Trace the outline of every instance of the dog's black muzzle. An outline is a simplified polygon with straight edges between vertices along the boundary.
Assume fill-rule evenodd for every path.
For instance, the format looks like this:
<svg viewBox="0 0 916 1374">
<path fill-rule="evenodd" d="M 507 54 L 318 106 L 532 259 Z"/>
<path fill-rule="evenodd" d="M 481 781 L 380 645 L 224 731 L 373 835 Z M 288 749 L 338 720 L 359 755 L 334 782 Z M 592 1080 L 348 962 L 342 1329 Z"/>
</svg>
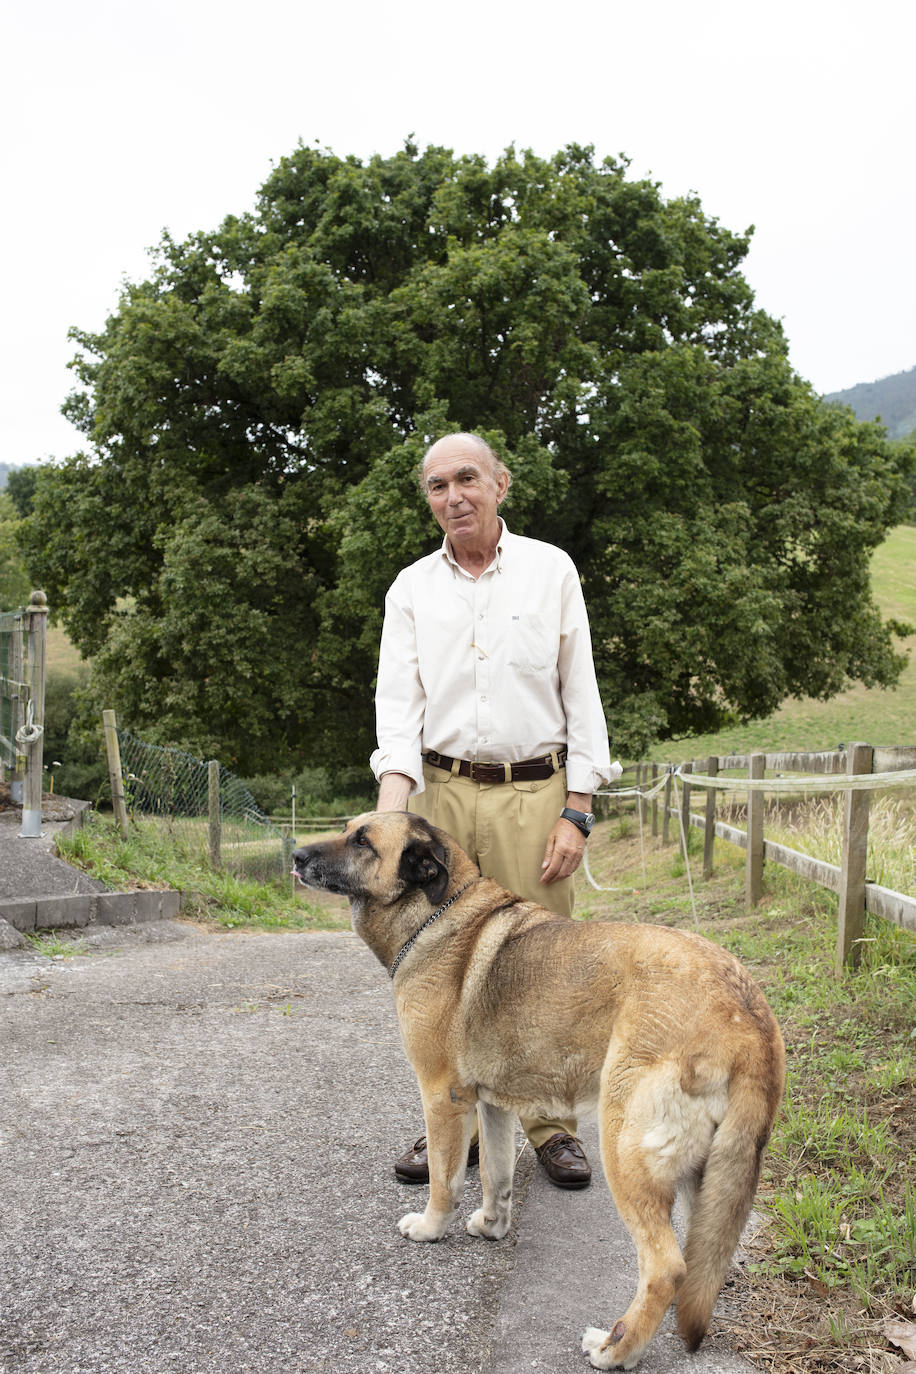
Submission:
<svg viewBox="0 0 916 1374">
<path fill-rule="evenodd" d="M 292 874 L 302 885 L 329 891 L 346 896 L 350 896 L 350 886 L 345 880 L 339 860 L 323 852 L 323 846 L 308 846 L 294 851 L 292 856 L 293 864 Z"/>
</svg>

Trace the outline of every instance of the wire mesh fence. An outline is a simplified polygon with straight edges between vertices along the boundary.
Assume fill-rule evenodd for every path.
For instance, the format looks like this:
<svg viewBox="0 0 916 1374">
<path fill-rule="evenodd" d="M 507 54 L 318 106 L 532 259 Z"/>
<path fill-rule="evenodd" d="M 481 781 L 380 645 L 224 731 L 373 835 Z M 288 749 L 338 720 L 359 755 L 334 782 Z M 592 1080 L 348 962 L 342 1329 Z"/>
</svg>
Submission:
<svg viewBox="0 0 916 1374">
<path fill-rule="evenodd" d="M 23 705 L 28 696 L 28 687 L 25 680 L 27 651 L 24 647 L 23 613 L 2 613 L 0 617 L 0 767 L 12 770 L 17 767 L 17 756 L 21 753 L 16 744 L 16 734 L 24 720 Z"/>
<path fill-rule="evenodd" d="M 146 743 L 120 727 L 117 731 L 126 806 L 131 817 L 152 819 L 181 841 L 185 848 L 237 875 L 262 880 L 281 880 L 289 873 L 292 846 L 289 827 L 278 828 L 261 809 L 248 789 L 237 776 L 220 764 L 211 764 L 175 748 Z M 214 773 L 219 782 L 214 787 Z"/>
</svg>

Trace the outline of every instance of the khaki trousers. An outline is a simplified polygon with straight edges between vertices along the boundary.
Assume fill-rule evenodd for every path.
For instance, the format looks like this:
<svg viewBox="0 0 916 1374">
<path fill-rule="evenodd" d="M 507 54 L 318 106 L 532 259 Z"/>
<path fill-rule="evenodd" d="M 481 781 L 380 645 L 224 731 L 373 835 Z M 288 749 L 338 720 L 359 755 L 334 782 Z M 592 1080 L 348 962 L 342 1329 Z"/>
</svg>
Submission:
<svg viewBox="0 0 916 1374">
<path fill-rule="evenodd" d="M 574 878 L 562 879 L 546 886 L 539 881 L 547 839 L 566 803 L 567 791 L 565 769 L 541 781 L 482 784 L 424 763 L 425 792 L 411 798 L 407 809 L 450 834 L 478 866 L 483 876 L 496 880 L 525 899 L 532 900 L 562 915 L 571 916 L 574 902 Z M 557 1131 L 576 1136 L 577 1120 L 548 1120 L 540 1118 L 521 1118 L 522 1127 L 535 1150 Z"/>
</svg>

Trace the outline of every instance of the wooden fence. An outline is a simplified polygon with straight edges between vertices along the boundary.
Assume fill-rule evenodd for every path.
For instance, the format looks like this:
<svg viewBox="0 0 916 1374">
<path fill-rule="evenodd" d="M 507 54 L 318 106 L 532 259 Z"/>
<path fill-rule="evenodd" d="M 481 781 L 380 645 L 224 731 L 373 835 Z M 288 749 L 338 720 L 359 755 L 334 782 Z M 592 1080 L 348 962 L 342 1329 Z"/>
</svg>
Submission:
<svg viewBox="0 0 916 1374">
<path fill-rule="evenodd" d="M 767 772 L 779 774 L 778 789 L 784 794 L 790 786 L 785 780 L 787 774 L 832 775 L 846 779 L 863 779 L 873 774 L 913 773 L 916 786 L 916 747 L 879 748 L 858 742 L 827 752 L 713 756 L 681 764 L 676 775 L 681 786 L 680 815 L 671 804 L 676 773 L 672 765 L 637 764 L 637 786 L 652 794 L 651 800 L 640 799 L 639 805 L 651 814 L 652 834 L 661 834 L 663 844 L 672 842 L 671 822 L 704 832 L 703 876 L 708 878 L 713 872 L 714 844 L 717 837 L 746 850 L 746 896 L 749 910 L 761 899 L 764 860 L 776 863 L 839 894 L 837 953 L 837 969 L 858 961 L 866 911 L 916 933 L 916 895 L 899 893 L 868 880 L 866 872 L 870 795 L 867 784 L 859 789 L 846 782 L 838 785 L 845 791 L 841 863 L 837 866 L 764 838 L 764 812 Z M 743 830 L 716 818 L 717 792 L 727 784 L 723 776 L 718 788 L 713 779 L 736 770 L 745 772 L 755 786 L 747 789 L 747 830 Z M 703 812 L 692 811 L 692 793 L 701 785 L 706 792 Z M 740 786 L 737 778 L 727 780 L 730 790 Z M 798 779 L 797 795 L 804 794 L 802 779 Z"/>
</svg>

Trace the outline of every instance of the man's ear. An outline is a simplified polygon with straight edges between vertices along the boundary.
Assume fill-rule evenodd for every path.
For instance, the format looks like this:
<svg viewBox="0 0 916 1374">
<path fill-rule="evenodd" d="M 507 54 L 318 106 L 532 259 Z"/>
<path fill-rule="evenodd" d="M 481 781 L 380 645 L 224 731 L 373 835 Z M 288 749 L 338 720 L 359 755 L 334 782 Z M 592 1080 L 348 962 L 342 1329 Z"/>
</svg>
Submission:
<svg viewBox="0 0 916 1374">
<path fill-rule="evenodd" d="M 403 850 L 398 874 L 406 889 L 423 890 L 430 903 L 437 906 L 442 902 L 449 883 L 449 874 L 446 864 L 446 850 L 432 836 L 411 838 Z"/>
</svg>

